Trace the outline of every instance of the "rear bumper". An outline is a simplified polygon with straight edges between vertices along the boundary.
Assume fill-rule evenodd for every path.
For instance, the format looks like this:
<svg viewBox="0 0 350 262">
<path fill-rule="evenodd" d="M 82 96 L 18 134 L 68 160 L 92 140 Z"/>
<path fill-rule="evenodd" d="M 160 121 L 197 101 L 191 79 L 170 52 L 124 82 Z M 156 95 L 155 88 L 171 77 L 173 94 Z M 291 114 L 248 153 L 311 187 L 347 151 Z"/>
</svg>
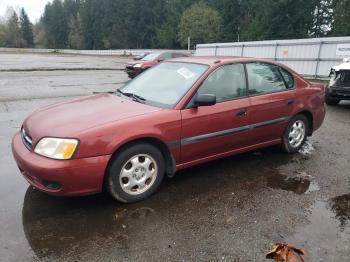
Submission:
<svg viewBox="0 0 350 262">
<path fill-rule="evenodd" d="M 111 156 L 110 155 L 87 158 L 79 159 L 65 160 L 65 161 L 49 159 L 38 155 L 28 150 L 23 143 L 20 134 L 17 132 L 12 141 L 12 150 L 14 157 L 21 172 L 25 179 L 33 186 L 39 190 L 52 195 L 63 196 L 74 196 L 94 194 L 102 191 L 104 174 L 106 167 Z M 60 187 L 56 189 L 52 189 L 46 185 L 54 183 Z"/>
<path fill-rule="evenodd" d="M 323 100 L 322 104 L 316 112 L 315 111 L 314 117 L 313 130 L 312 130 L 313 132 L 319 129 L 323 123 L 326 115 L 326 109 Z"/>
<path fill-rule="evenodd" d="M 328 87 L 326 93 L 326 99 L 331 100 L 350 100 L 350 87 Z"/>
</svg>

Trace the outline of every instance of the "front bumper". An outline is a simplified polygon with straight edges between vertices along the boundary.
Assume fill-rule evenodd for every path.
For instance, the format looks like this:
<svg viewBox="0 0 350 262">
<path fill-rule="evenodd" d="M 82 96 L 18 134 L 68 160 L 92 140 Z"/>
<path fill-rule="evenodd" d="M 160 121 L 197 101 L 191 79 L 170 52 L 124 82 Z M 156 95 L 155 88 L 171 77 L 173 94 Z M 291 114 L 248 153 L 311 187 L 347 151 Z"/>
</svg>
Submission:
<svg viewBox="0 0 350 262">
<path fill-rule="evenodd" d="M 67 160 L 55 160 L 43 157 L 27 149 L 23 143 L 20 133 L 17 133 L 12 140 L 12 152 L 20 170 L 25 179 L 33 186 L 39 190 L 52 195 L 63 196 L 74 196 L 94 194 L 102 191 L 104 174 L 111 155 L 101 156 L 88 158 Z M 58 188 L 47 187 L 53 183 L 60 186 Z"/>
<path fill-rule="evenodd" d="M 332 100 L 350 100 L 350 87 L 336 87 L 332 86 L 327 88 L 326 97 L 326 99 Z"/>
<path fill-rule="evenodd" d="M 140 74 L 144 71 L 142 68 L 136 68 L 128 66 L 125 69 L 125 71 L 128 75 L 129 77 L 133 78 Z"/>
</svg>

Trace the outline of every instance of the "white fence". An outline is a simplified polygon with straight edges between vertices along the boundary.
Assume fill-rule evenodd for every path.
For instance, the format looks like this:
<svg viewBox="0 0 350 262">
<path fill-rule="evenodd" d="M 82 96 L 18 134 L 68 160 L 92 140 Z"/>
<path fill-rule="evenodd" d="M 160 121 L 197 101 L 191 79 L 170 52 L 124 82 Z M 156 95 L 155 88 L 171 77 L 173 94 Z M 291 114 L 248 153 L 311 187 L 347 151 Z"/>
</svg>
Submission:
<svg viewBox="0 0 350 262">
<path fill-rule="evenodd" d="M 310 77 L 328 77 L 331 67 L 332 67 L 341 63 L 344 57 L 350 57 L 350 37 L 334 37 L 330 38 L 301 39 L 291 40 L 280 40 L 264 41 L 248 42 L 226 43 L 204 44 L 197 45 L 196 56 L 244 56 L 271 59 L 285 64 L 301 74 Z"/>
<path fill-rule="evenodd" d="M 60 49 L 48 49 L 26 48 L 0 48 L 0 52 L 17 53 L 57 53 L 61 54 L 84 55 L 94 55 L 117 56 L 132 56 L 140 54 L 147 52 L 171 51 L 180 51 L 178 50 L 162 50 L 156 49 L 158 50 L 152 49 L 129 49 L 107 50 L 82 50 Z"/>
</svg>

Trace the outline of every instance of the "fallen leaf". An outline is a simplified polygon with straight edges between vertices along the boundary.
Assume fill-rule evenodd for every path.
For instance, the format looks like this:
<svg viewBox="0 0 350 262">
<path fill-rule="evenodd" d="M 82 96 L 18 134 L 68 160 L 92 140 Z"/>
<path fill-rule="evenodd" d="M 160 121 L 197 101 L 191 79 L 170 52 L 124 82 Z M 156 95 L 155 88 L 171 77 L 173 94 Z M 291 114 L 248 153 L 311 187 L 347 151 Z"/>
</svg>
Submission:
<svg viewBox="0 0 350 262">
<path fill-rule="evenodd" d="M 266 258 L 269 259 L 273 259 L 278 262 L 284 262 L 282 261 L 289 262 L 304 262 L 302 255 L 305 255 L 305 251 L 302 249 L 296 247 L 289 244 L 279 243 L 277 243 L 273 245 L 271 250 L 266 254 Z"/>
</svg>

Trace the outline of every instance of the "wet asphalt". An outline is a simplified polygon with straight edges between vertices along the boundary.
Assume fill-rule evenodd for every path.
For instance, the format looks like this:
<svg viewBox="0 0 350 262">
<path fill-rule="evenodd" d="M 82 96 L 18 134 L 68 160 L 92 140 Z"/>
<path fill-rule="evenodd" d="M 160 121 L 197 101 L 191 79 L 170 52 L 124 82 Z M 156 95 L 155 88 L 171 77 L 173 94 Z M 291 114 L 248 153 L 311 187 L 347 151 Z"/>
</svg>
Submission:
<svg viewBox="0 0 350 262">
<path fill-rule="evenodd" d="M 105 193 L 94 196 L 73 198 L 59 198 L 46 195 L 30 187 L 21 176 L 11 154 L 10 140 L 28 114 L 45 105 L 83 95 L 114 90 L 128 79 L 120 70 L 58 71 L 0 72 L 0 246 L 0 261 L 223 261 L 265 261 L 265 254 L 274 242 L 286 242 L 302 248 L 306 251 L 305 261 L 349 261 L 350 249 L 350 102 L 342 102 L 339 106 L 327 108 L 327 115 L 322 128 L 313 135 L 301 152 L 294 155 L 285 154 L 276 146 L 216 161 L 181 171 L 172 179 L 166 179 L 157 193 L 143 202 L 127 205 L 116 202 Z M 21 61 L 6 54 L 6 59 L 13 59 L 12 68 L 21 68 Z M 103 58 L 93 57 L 89 64 L 93 69 L 95 63 L 100 64 Z M 79 57 L 69 57 L 71 63 L 87 59 Z M 53 67 L 56 60 L 51 56 Z M 41 59 L 36 55 L 33 59 Z"/>
</svg>

